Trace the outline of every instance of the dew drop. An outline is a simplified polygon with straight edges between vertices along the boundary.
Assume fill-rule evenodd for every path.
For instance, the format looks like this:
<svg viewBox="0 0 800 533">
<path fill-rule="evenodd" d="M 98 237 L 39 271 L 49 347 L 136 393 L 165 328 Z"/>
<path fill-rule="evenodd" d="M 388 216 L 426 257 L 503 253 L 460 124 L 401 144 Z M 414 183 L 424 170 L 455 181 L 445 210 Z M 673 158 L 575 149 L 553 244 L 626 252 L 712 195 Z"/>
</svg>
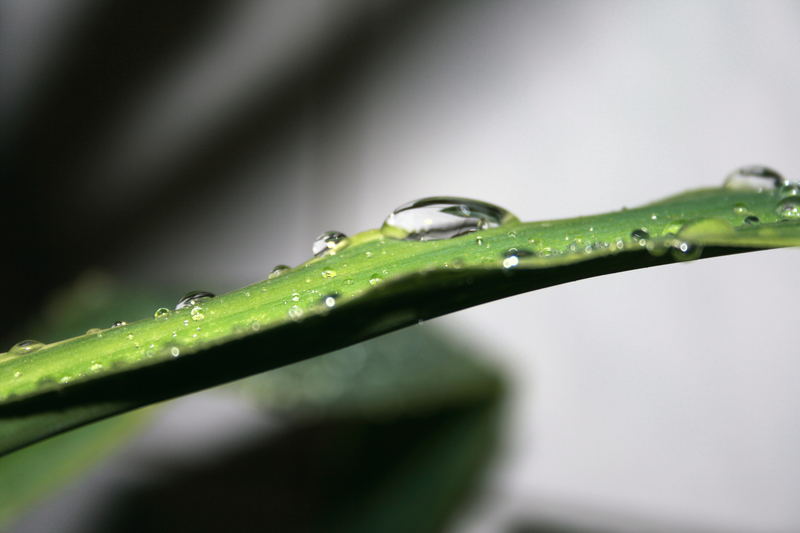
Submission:
<svg viewBox="0 0 800 533">
<path fill-rule="evenodd" d="M 794 182 L 788 182 L 778 191 L 782 198 L 800 196 L 800 183 Z"/>
<path fill-rule="evenodd" d="M 324 305 L 328 308 L 332 308 L 335 307 L 336 303 L 336 295 L 331 294 L 325 297 L 323 301 Z"/>
<path fill-rule="evenodd" d="M 312 254 L 316 257 L 320 257 L 328 253 L 334 253 L 347 245 L 347 236 L 343 233 L 336 231 L 327 231 L 316 238 L 312 245 Z"/>
<path fill-rule="evenodd" d="M 649 233 L 643 228 L 632 231 L 631 236 L 632 240 L 637 244 L 643 247 L 647 245 L 647 241 L 650 237 Z"/>
<path fill-rule="evenodd" d="M 777 214 L 783 219 L 790 220 L 800 219 L 800 197 L 791 196 L 782 200 L 778 205 L 776 209 Z"/>
<path fill-rule="evenodd" d="M 191 291 L 182 297 L 175 306 L 175 310 L 179 310 L 188 307 L 194 306 L 201 301 L 216 297 L 213 293 L 205 291 Z"/>
<path fill-rule="evenodd" d="M 291 299 L 292 301 L 297 302 L 300 300 L 300 294 L 296 292 L 294 292 L 293 294 L 292 292 Z"/>
<path fill-rule="evenodd" d="M 751 215 L 744 218 L 744 222 L 745 224 L 754 225 L 759 223 L 760 221 L 759 217 Z"/>
<path fill-rule="evenodd" d="M 742 203 L 736 203 L 733 208 L 733 212 L 736 214 L 745 214 L 748 210 L 746 204 Z"/>
<path fill-rule="evenodd" d="M 483 246 L 483 237 L 480 235 L 476 235 L 475 240 L 477 245 L 479 246 Z"/>
<path fill-rule="evenodd" d="M 122 327 L 127 325 L 127 323 L 126 321 L 118 320 L 113 323 L 111 327 L 114 328 Z"/>
<path fill-rule="evenodd" d="M 278 277 L 292 269 L 288 266 L 283 264 L 279 264 L 274 267 L 268 276 L 268 279 L 273 279 Z"/>
<path fill-rule="evenodd" d="M 22 377 L 23 373 L 20 371 L 15 371 L 13 375 L 14 378 L 18 378 Z"/>
<path fill-rule="evenodd" d="M 453 197 L 429 197 L 405 204 L 394 210 L 384 221 L 381 232 L 388 237 L 395 239 L 419 241 L 427 241 L 448 239 L 476 231 L 498 227 L 506 223 L 518 221 L 517 217 L 501 207 L 477 200 Z M 480 246 L 483 242 L 476 240 Z"/>
<path fill-rule="evenodd" d="M 62 376 L 58 381 L 59 384 L 64 384 L 64 385 L 69 383 L 72 381 L 72 377 L 68 375 L 64 375 L 66 376 Z"/>
<path fill-rule="evenodd" d="M 203 312 L 203 308 L 199 306 L 196 306 L 191 309 L 190 314 L 192 320 L 197 321 L 204 320 L 205 316 Z"/>
<path fill-rule="evenodd" d="M 378 274 L 374 274 L 370 277 L 369 282 L 369 284 L 373 286 L 377 285 L 383 281 L 383 280 Z"/>
<path fill-rule="evenodd" d="M 154 318 L 157 319 L 167 319 L 170 314 L 171 313 L 169 309 L 162 307 L 157 309 L 154 313 Z"/>
<path fill-rule="evenodd" d="M 690 243 L 686 241 L 677 240 L 677 241 L 673 243 L 670 250 L 673 258 L 680 261 L 685 261 L 697 259 L 701 256 L 703 250 L 701 246 Z"/>
<path fill-rule="evenodd" d="M 294 321 L 298 321 L 302 318 L 303 314 L 303 310 L 299 306 L 295 305 L 289 309 L 288 314 L 290 318 Z"/>
<path fill-rule="evenodd" d="M 334 278 L 337 274 L 336 271 L 330 269 L 326 269 L 321 272 L 322 277 L 328 279 Z"/>
<path fill-rule="evenodd" d="M 735 170 L 728 175 L 724 182 L 724 188 L 736 190 L 753 190 L 757 191 L 772 190 L 784 184 L 785 180 L 782 175 L 773 169 L 762 165 L 752 165 L 741 167 Z"/>
<path fill-rule="evenodd" d="M 104 366 L 103 364 L 97 361 L 93 361 L 90 365 L 89 370 L 92 372 L 99 372 L 103 370 Z"/>
<path fill-rule="evenodd" d="M 9 354 L 19 355 L 23 355 L 31 353 L 40 350 L 44 345 L 42 342 L 34 340 L 29 339 L 23 340 L 13 345 L 9 350 Z"/>
<path fill-rule="evenodd" d="M 170 349 L 170 355 L 173 357 L 178 357 L 180 354 L 180 348 L 176 346 L 172 346 Z"/>
</svg>

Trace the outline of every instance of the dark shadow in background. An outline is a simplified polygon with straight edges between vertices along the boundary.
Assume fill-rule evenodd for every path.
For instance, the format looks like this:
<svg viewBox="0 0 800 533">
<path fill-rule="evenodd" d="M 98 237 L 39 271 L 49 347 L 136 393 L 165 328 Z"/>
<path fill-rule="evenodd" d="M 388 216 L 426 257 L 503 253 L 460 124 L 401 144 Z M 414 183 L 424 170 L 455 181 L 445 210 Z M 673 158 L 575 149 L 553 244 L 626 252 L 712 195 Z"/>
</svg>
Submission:
<svg viewBox="0 0 800 533">
<path fill-rule="evenodd" d="M 307 106 L 330 106 L 370 55 L 383 45 L 407 34 L 441 2 L 384 2 L 378 9 L 365 2 L 359 16 L 355 16 L 325 45 L 284 79 L 275 80 L 266 72 L 261 83 L 249 88 L 223 123 L 210 128 L 198 143 L 147 177 L 147 182 L 157 184 L 143 200 L 112 212 L 102 208 L 103 197 L 114 194 L 114 184 L 119 180 L 141 180 L 142 175 L 108 176 L 99 181 L 109 186 L 89 200 L 79 193 L 81 183 L 94 182 L 87 174 L 102 139 L 125 128 L 125 108 L 138 94 L 179 64 L 206 36 L 226 10 L 239 8 L 240 2 L 202 0 L 188 4 L 167 4 L 123 0 L 114 2 L 95 2 L 68 35 L 58 57 L 51 59 L 18 123 L 2 125 L 6 142 L 2 149 L 7 185 L 4 205 L 5 219 L 12 222 L 3 233 L 2 249 L 12 251 L 0 265 L 6 299 L 12 302 L 16 312 L 4 318 L 0 336 L 10 342 L 10 333 L 39 309 L 49 293 L 89 266 L 103 268 L 116 258 L 125 256 L 128 241 L 155 231 L 199 205 L 212 205 L 212 193 L 230 185 L 239 170 L 269 150 L 280 151 L 285 132 Z"/>
<path fill-rule="evenodd" d="M 161 480 L 131 489 L 110 506 L 109 519 L 101 522 L 90 532 L 138 533 L 142 531 L 179 533 L 280 531 L 293 532 L 431 532 L 441 530 L 455 510 L 474 489 L 493 447 L 499 403 L 472 405 L 391 419 L 326 421 L 292 427 L 283 434 L 253 441 L 207 463 L 170 470 L 168 466 Z"/>
</svg>

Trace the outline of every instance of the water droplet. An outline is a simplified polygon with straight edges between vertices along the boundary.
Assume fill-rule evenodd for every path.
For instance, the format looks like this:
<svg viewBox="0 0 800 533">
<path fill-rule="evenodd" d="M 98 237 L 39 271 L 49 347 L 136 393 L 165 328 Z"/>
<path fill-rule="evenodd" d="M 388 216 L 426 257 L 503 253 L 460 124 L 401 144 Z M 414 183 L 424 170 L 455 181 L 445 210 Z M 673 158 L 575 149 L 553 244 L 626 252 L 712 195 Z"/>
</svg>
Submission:
<svg viewBox="0 0 800 533">
<path fill-rule="evenodd" d="M 782 175 L 773 169 L 760 165 L 751 165 L 738 168 L 729 174 L 726 178 L 723 187 L 736 190 L 752 190 L 761 191 L 774 189 L 784 184 L 785 180 Z"/>
<path fill-rule="evenodd" d="M 172 346 L 170 349 L 170 355 L 173 357 L 178 357 L 180 354 L 180 348 L 176 346 Z"/>
<path fill-rule="evenodd" d="M 334 278 L 337 274 L 336 271 L 330 269 L 326 269 L 321 272 L 322 277 L 328 279 Z"/>
<path fill-rule="evenodd" d="M 273 279 L 278 277 L 292 269 L 288 265 L 279 264 L 274 267 L 268 276 L 268 279 Z"/>
<path fill-rule="evenodd" d="M 44 345 L 42 342 L 34 340 L 29 339 L 23 340 L 13 345 L 9 350 L 9 354 L 19 355 L 23 355 L 31 353 L 40 350 Z"/>
<path fill-rule="evenodd" d="M 746 204 L 742 203 L 738 203 L 734 205 L 733 210 L 735 214 L 745 214 L 748 210 Z"/>
<path fill-rule="evenodd" d="M 686 241 L 676 240 L 671 247 L 671 254 L 674 259 L 681 261 L 685 261 L 697 259 L 701 256 L 703 250 L 702 246 L 693 244 Z"/>
<path fill-rule="evenodd" d="M 205 291 L 191 291 L 181 298 L 175 306 L 175 310 L 179 310 L 188 307 L 194 306 L 201 301 L 207 299 L 213 298 L 216 296 L 213 293 Z"/>
<path fill-rule="evenodd" d="M 761 221 L 760 220 L 759 217 L 751 215 L 744 218 L 744 223 L 752 225 L 757 224 Z"/>
<path fill-rule="evenodd" d="M 778 205 L 776 209 L 777 214 L 783 219 L 800 219 L 800 197 L 791 196 L 782 200 Z"/>
<path fill-rule="evenodd" d="M 426 241 L 446 239 L 481 230 L 498 227 L 506 223 L 519 221 L 515 216 L 502 208 L 482 201 L 452 197 L 429 197 L 412 202 L 397 208 L 386 218 L 381 229 L 382 233 L 390 238 L 407 240 Z M 483 244 L 481 240 L 476 239 L 479 245 Z"/>
<path fill-rule="evenodd" d="M 288 314 L 290 318 L 294 321 L 298 321 L 302 318 L 303 314 L 303 310 L 299 306 L 295 305 L 289 309 Z"/>
<path fill-rule="evenodd" d="M 71 382 L 72 381 L 72 377 L 67 375 L 66 376 L 62 376 L 58 381 L 59 384 L 67 384 Z"/>
<path fill-rule="evenodd" d="M 127 323 L 126 321 L 118 320 L 113 323 L 111 327 L 114 328 L 122 327 L 127 325 Z"/>
<path fill-rule="evenodd" d="M 23 373 L 20 371 L 15 371 L 13 375 L 14 378 L 18 378 L 22 377 Z"/>
<path fill-rule="evenodd" d="M 169 309 L 161 307 L 157 309 L 154 313 L 154 318 L 157 319 L 166 319 L 170 314 L 171 313 Z"/>
<path fill-rule="evenodd" d="M 328 253 L 333 253 L 347 245 L 347 236 L 343 233 L 336 231 L 328 231 L 318 236 L 314 241 L 312 245 L 312 254 L 316 257 L 320 257 Z"/>
<path fill-rule="evenodd" d="M 631 234 L 631 238 L 634 242 L 636 244 L 643 247 L 647 245 L 647 241 L 650 237 L 649 233 L 643 228 L 635 229 Z"/>
<path fill-rule="evenodd" d="M 331 308 L 335 307 L 336 303 L 336 296 L 338 295 L 332 294 L 327 296 L 326 296 L 323 301 L 324 305 L 329 308 Z"/>
<path fill-rule="evenodd" d="M 782 198 L 794 196 L 800 196 L 800 183 L 794 182 L 786 182 L 784 186 L 778 191 Z"/>
<path fill-rule="evenodd" d="M 297 302 L 300 300 L 300 294 L 296 292 L 294 292 L 293 294 L 292 292 L 291 299 L 292 301 Z"/>
<path fill-rule="evenodd" d="M 191 309 L 190 314 L 192 320 L 197 321 L 204 320 L 205 316 L 203 312 L 203 308 L 199 306 L 196 306 Z"/>
<path fill-rule="evenodd" d="M 377 274 L 372 274 L 369 280 L 369 284 L 373 286 L 374 286 L 382 282 L 384 280 Z"/>
<path fill-rule="evenodd" d="M 650 217 L 650 219 L 654 221 L 658 219 L 658 215 L 656 214 L 652 214 Z"/>
<path fill-rule="evenodd" d="M 92 361 L 90 365 L 89 370 L 92 372 L 99 372 L 103 370 L 104 366 L 102 363 L 96 361 Z"/>
<path fill-rule="evenodd" d="M 503 268 L 508 269 L 515 267 L 519 264 L 519 257 L 514 255 L 513 255 L 503 259 L 502 264 Z"/>
</svg>

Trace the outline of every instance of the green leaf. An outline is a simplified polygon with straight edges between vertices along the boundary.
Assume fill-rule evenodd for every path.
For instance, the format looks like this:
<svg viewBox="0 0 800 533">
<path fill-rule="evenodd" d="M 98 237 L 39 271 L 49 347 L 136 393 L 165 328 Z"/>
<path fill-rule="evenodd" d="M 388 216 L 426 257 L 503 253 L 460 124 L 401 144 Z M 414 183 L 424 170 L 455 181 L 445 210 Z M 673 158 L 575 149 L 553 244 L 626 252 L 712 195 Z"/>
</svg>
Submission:
<svg viewBox="0 0 800 533">
<path fill-rule="evenodd" d="M 131 413 L 94 423 L 78 429 L 35 444 L 15 453 L 0 457 L 0 527 L 47 493 L 52 491 L 78 475 L 104 457 L 133 434 L 148 417 L 148 410 L 138 410 Z"/>
<path fill-rule="evenodd" d="M 470 356 L 470 351 L 435 333 L 435 328 L 426 325 L 406 329 L 341 350 L 233 383 L 217 390 L 236 394 L 280 421 L 276 430 L 257 433 L 230 446 L 210 459 L 174 468 L 164 463 L 159 475 L 126 491 L 124 498 L 117 499 L 109 522 L 95 525 L 98 530 L 117 531 L 252 529 L 253 524 L 270 524 L 270 530 L 372 532 L 440 531 L 454 510 L 471 493 L 496 444 L 504 389 L 502 380 L 493 369 Z M 198 500 L 218 502 L 210 506 L 197 506 Z"/>
<path fill-rule="evenodd" d="M 594 276 L 697 258 L 782 246 L 800 245 L 800 211 L 784 188 L 772 190 L 707 189 L 686 193 L 639 208 L 600 215 L 553 221 L 522 223 L 510 218 L 504 225 L 450 239 L 422 242 L 389 238 L 376 229 L 358 234 L 321 257 L 310 260 L 284 274 L 158 318 L 152 318 L 51 344 L 27 355 L 0 354 L 0 452 L 8 451 L 89 421 L 305 359 L 433 317 L 514 294 Z"/>
</svg>

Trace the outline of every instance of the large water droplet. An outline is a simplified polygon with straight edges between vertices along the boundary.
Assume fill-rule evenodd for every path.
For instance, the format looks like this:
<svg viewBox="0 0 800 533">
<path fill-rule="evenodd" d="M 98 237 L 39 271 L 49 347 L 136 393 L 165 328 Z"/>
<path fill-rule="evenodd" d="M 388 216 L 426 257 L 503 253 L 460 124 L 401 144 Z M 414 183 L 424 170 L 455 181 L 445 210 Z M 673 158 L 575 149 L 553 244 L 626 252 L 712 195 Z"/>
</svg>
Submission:
<svg viewBox="0 0 800 533">
<path fill-rule="evenodd" d="M 780 201 L 776 209 L 777 214 L 783 219 L 790 220 L 800 219 L 800 197 L 790 196 Z"/>
<path fill-rule="evenodd" d="M 518 221 L 517 217 L 501 207 L 477 200 L 452 197 L 429 197 L 406 204 L 396 209 L 386 218 L 381 229 L 382 233 L 388 237 L 405 240 L 426 241 L 446 239 L 481 230 L 498 227 L 506 223 Z"/>
<path fill-rule="evenodd" d="M 751 165 L 738 168 L 729 174 L 724 181 L 724 187 L 729 189 L 742 190 L 752 190 L 761 191 L 774 189 L 784 184 L 786 180 L 782 175 L 773 169 L 762 165 Z"/>
<path fill-rule="evenodd" d="M 315 257 L 320 257 L 328 253 L 335 253 L 335 251 L 345 246 L 347 242 L 347 236 L 343 233 L 336 231 L 328 231 L 318 236 L 312 244 L 312 252 Z"/>
<path fill-rule="evenodd" d="M 181 298 L 175 306 L 175 310 L 179 310 L 188 307 L 194 306 L 201 301 L 207 299 L 215 297 L 213 293 L 205 291 L 191 291 Z"/>
<path fill-rule="evenodd" d="M 268 279 L 273 279 L 278 277 L 289 271 L 291 269 L 288 265 L 279 264 L 274 267 L 268 276 Z"/>
<path fill-rule="evenodd" d="M 37 351 L 45 345 L 42 342 L 34 340 L 28 339 L 19 342 L 13 345 L 9 350 L 9 354 L 19 355 L 23 355 Z"/>
<path fill-rule="evenodd" d="M 157 319 L 163 319 L 167 318 L 170 314 L 171 313 L 169 309 L 165 308 L 161 307 L 163 308 L 158 308 L 154 313 L 154 318 Z"/>
</svg>

